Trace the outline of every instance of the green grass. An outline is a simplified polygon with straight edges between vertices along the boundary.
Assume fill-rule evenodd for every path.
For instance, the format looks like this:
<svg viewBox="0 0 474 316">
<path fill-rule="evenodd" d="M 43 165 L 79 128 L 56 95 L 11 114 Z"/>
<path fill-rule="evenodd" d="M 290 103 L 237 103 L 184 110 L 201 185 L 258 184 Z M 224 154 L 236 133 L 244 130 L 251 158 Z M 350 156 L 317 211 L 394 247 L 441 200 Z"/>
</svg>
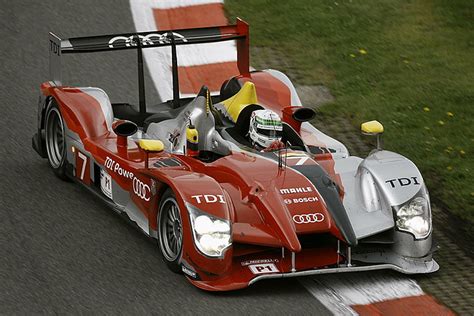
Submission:
<svg viewBox="0 0 474 316">
<path fill-rule="evenodd" d="M 289 0 L 283 1 L 243 0 L 225 0 L 226 9 L 231 20 L 237 15 L 251 24 L 251 45 L 263 48 L 253 52 L 251 64 L 257 67 L 264 62 L 255 53 L 259 51 L 269 51 L 286 58 L 286 64 L 280 70 L 285 71 L 288 67 L 297 74 L 296 84 L 323 84 L 329 87 L 336 98 L 335 102 L 325 106 L 320 110 L 326 115 L 342 115 L 348 117 L 354 125 L 359 125 L 362 121 L 376 119 L 383 123 L 385 128 L 384 140 L 385 148 L 405 155 L 417 164 L 423 173 L 433 200 L 465 219 L 474 222 L 474 183 L 472 176 L 474 169 L 474 49 L 474 10 L 471 1 L 449 0 L 392 0 L 364 1 L 360 0 L 314 1 Z"/>
</svg>

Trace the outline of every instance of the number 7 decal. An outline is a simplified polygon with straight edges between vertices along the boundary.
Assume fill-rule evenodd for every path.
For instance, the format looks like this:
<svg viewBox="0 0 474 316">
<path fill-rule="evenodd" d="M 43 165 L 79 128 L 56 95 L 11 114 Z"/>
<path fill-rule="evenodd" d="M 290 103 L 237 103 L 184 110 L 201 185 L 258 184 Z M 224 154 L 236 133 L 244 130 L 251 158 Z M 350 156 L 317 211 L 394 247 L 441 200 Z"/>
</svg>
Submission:
<svg viewBox="0 0 474 316">
<path fill-rule="evenodd" d="M 287 156 L 286 159 L 298 159 L 298 160 L 295 165 L 302 165 L 310 158 L 307 156 Z"/>
<path fill-rule="evenodd" d="M 91 184 L 90 183 L 89 160 L 87 156 L 78 150 L 75 152 L 77 153 L 76 158 L 76 167 L 75 174 L 77 178 L 87 184 Z"/>
</svg>

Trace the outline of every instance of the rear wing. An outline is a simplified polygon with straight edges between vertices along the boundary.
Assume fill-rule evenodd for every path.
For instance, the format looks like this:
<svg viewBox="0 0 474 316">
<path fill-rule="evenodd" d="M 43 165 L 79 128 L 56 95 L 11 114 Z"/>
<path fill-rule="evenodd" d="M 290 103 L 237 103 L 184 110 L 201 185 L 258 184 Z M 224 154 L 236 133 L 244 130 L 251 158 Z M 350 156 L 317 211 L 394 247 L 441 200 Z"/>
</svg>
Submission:
<svg viewBox="0 0 474 316">
<path fill-rule="evenodd" d="M 173 96 L 174 106 L 179 106 L 179 85 L 176 46 L 217 42 L 232 40 L 236 40 L 237 45 L 237 65 L 241 75 L 249 75 L 249 25 L 241 19 L 237 18 L 236 24 L 227 26 L 188 29 L 170 30 L 118 34 L 62 39 L 52 33 L 49 33 L 50 46 L 49 50 L 50 66 L 50 77 L 57 85 L 61 85 L 61 54 L 84 53 L 130 49 L 137 49 L 140 107 L 140 112 L 146 113 L 144 85 L 143 60 L 142 49 L 157 47 L 170 46 L 172 54 Z"/>
</svg>

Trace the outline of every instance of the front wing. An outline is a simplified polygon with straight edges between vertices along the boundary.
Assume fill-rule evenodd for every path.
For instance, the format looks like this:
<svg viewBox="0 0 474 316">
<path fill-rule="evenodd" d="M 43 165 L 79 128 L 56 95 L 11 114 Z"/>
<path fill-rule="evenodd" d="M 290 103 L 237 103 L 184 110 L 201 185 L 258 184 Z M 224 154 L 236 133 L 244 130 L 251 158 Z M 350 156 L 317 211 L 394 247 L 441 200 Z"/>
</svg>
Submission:
<svg viewBox="0 0 474 316">
<path fill-rule="evenodd" d="M 205 280 L 201 280 L 199 272 L 190 271 L 189 266 L 183 269 L 190 282 L 202 289 L 210 291 L 223 291 L 234 290 L 247 287 L 261 280 L 280 278 L 300 277 L 313 275 L 337 273 L 383 270 L 393 270 L 406 274 L 418 274 L 431 273 L 438 270 L 439 266 L 430 254 L 422 258 L 411 258 L 398 255 L 392 252 L 352 253 L 347 249 L 339 253 L 333 247 L 322 248 L 304 249 L 298 254 L 277 250 L 244 256 L 234 257 L 231 270 L 227 275 L 210 278 L 206 275 Z"/>
</svg>

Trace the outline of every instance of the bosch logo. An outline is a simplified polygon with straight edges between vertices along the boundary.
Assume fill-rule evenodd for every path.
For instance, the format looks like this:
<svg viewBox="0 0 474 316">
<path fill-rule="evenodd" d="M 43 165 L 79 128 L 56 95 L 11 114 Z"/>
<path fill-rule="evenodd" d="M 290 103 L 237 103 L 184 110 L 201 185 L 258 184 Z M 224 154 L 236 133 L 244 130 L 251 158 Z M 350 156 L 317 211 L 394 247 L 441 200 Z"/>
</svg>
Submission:
<svg viewBox="0 0 474 316">
<path fill-rule="evenodd" d="M 289 199 L 284 199 L 284 203 L 287 204 L 307 203 L 313 202 L 317 202 L 320 200 L 315 196 L 311 197 L 304 197 Z"/>
<path fill-rule="evenodd" d="M 149 185 L 146 184 L 142 182 L 142 181 L 135 177 L 133 180 L 133 191 L 137 196 L 146 201 L 148 201 L 150 200 L 151 190 L 149 186 Z"/>
<path fill-rule="evenodd" d="M 161 44 L 169 44 L 171 41 L 169 37 L 169 33 L 157 34 L 159 33 L 153 33 L 145 36 L 141 35 L 137 35 L 140 41 L 143 46 L 152 45 L 156 43 Z M 122 36 L 117 36 L 112 38 L 108 43 L 110 48 L 114 48 L 114 43 L 118 41 L 122 41 L 125 45 L 127 47 L 133 46 L 137 46 L 136 39 L 136 35 L 132 35 L 128 37 Z M 180 34 L 172 31 L 172 34 L 175 38 L 184 41 L 182 42 L 187 42 L 186 38 Z"/>
<path fill-rule="evenodd" d="M 308 214 L 294 215 L 293 217 L 293 221 L 297 224 L 303 224 L 318 223 L 324 221 L 324 215 L 320 213 L 311 213 L 313 214 Z"/>
</svg>

